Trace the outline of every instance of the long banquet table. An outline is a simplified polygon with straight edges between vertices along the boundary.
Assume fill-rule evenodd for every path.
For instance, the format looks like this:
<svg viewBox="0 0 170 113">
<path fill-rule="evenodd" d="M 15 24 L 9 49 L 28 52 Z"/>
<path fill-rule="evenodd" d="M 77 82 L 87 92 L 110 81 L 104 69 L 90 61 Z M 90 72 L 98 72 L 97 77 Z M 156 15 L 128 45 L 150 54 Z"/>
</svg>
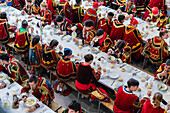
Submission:
<svg viewBox="0 0 170 113">
<path fill-rule="evenodd" d="M 106 69 L 108 71 L 104 72 L 102 70 L 102 76 L 99 82 L 109 88 L 114 89 L 122 85 L 126 85 L 126 83 L 129 78 L 133 78 L 137 79 L 140 83 L 139 87 L 142 89 L 141 92 L 134 92 L 135 94 L 141 98 L 142 96 L 146 95 L 147 91 L 150 90 L 153 92 L 152 95 L 156 92 L 160 92 L 163 94 L 164 98 L 167 102 L 170 101 L 170 86 L 166 86 L 169 88 L 165 91 L 160 91 L 157 86 L 157 85 L 162 83 L 160 81 L 154 80 L 154 77 L 130 65 L 125 63 L 123 64 L 114 64 L 114 68 L 110 68 L 112 64 L 107 61 L 108 56 L 106 53 L 100 52 L 97 54 L 93 54 L 95 53 L 91 52 L 91 47 L 87 45 L 83 46 L 83 48 L 79 50 L 79 46 L 72 41 L 73 38 L 69 35 L 65 36 L 61 35 L 58 35 L 55 28 L 51 28 L 51 26 L 46 25 L 43 30 L 43 34 L 41 34 L 40 30 L 36 25 L 36 23 L 40 21 L 34 18 L 28 18 L 28 15 L 24 15 L 24 16 L 20 14 L 21 12 L 11 7 L 2 7 L 1 11 L 6 11 L 8 15 L 9 23 L 12 24 L 16 25 L 19 27 L 21 25 L 21 21 L 18 22 L 18 24 L 15 23 L 16 18 L 23 20 L 25 19 L 29 21 L 29 25 L 30 25 L 35 28 L 34 29 L 33 35 L 37 34 L 42 35 L 43 43 L 45 43 L 49 44 L 49 43 L 52 39 L 56 39 L 59 41 L 59 45 L 60 45 L 64 48 L 71 48 L 75 57 L 71 60 L 79 59 L 79 61 L 84 61 L 83 56 L 88 53 L 92 53 L 95 57 L 94 62 L 96 63 L 92 63 L 92 67 L 97 68 L 97 65 L 100 65 L 101 67 Z M 156 30 L 159 28 L 155 27 L 154 26 L 153 31 L 150 31 L 151 27 L 146 28 L 147 25 L 148 27 L 148 23 L 141 20 L 137 18 L 139 22 L 138 28 L 141 32 L 143 27 L 144 27 L 144 32 L 149 31 L 149 35 L 142 39 L 146 41 L 146 40 L 155 36 L 159 34 L 160 33 Z M 117 12 L 112 9 L 102 6 L 99 7 L 103 10 L 98 12 L 103 14 L 107 12 L 112 11 L 116 14 Z M 141 73 L 145 73 L 143 74 L 149 76 L 145 82 L 141 82 Z M 153 83 L 152 87 L 151 89 L 147 89 L 146 87 L 146 83 L 150 84 Z M 122 72 L 120 66 L 122 66 L 123 65 L 127 65 L 123 67 L 126 68 L 126 72 Z M 116 79 L 119 77 L 123 78 L 123 82 L 120 82 Z M 130 20 L 126 20 L 128 21 L 125 21 L 125 25 L 129 25 Z M 98 58 L 102 58 L 102 57 L 106 58 L 101 61 L 98 60 Z M 169 44 L 170 40 L 169 38 L 165 41 Z M 59 51 L 58 47 L 55 51 Z M 138 73 L 134 76 L 133 73 Z M 131 68 L 131 70 L 130 71 L 127 69 Z M 117 77 L 114 76 L 119 76 Z"/>
</svg>

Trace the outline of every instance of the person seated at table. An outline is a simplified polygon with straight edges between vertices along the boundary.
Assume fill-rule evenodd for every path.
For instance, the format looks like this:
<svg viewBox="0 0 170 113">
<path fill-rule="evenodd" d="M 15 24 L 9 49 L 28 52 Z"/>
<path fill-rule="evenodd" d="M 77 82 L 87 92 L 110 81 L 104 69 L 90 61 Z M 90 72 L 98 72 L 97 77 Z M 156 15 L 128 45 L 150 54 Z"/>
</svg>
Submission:
<svg viewBox="0 0 170 113">
<path fill-rule="evenodd" d="M 132 78 L 130 78 L 127 82 L 127 86 L 122 87 L 122 86 L 119 87 L 117 92 L 115 101 L 114 102 L 113 111 L 116 113 L 133 113 L 134 109 L 134 107 L 137 108 L 141 108 L 141 106 L 139 102 L 139 97 L 137 97 L 134 93 L 133 95 L 133 91 L 136 91 L 139 85 L 139 82 L 136 80 Z"/>
<path fill-rule="evenodd" d="M 157 7 L 153 7 L 152 9 L 152 13 L 149 14 L 145 20 L 145 21 L 150 22 L 156 22 L 158 27 L 160 27 L 160 28 L 165 26 L 166 22 L 166 16 L 164 12 L 159 12 L 159 9 Z"/>
<path fill-rule="evenodd" d="M 50 44 L 48 47 L 45 43 L 42 47 L 42 59 L 41 64 L 42 62 L 43 67 L 47 68 L 47 69 L 55 67 L 59 57 L 56 52 L 55 49 L 57 47 L 58 43 L 59 42 L 55 39 L 53 39 L 50 43 Z"/>
<path fill-rule="evenodd" d="M 112 19 L 114 15 L 114 13 L 110 12 L 109 12 L 107 16 L 107 18 L 101 18 L 99 21 L 98 29 L 100 29 L 100 28 L 104 30 L 104 32 L 107 32 L 105 33 L 110 34 L 111 28 L 112 30 L 113 23 Z"/>
<path fill-rule="evenodd" d="M 93 28 L 96 30 L 98 27 L 98 20 L 99 22 L 97 14 L 97 10 L 99 6 L 99 3 L 98 2 L 94 2 L 93 4 L 93 8 L 91 8 L 87 9 L 83 19 L 82 22 L 85 23 L 88 19 L 89 21 L 89 19 L 93 21 L 94 25 L 93 23 Z"/>
<path fill-rule="evenodd" d="M 119 59 L 115 60 L 117 61 L 111 61 L 111 63 L 123 63 L 121 62 L 131 63 L 131 47 L 129 43 L 124 40 L 116 40 L 113 42 L 113 46 L 110 47 L 107 53 L 109 55 L 111 55 Z"/>
<path fill-rule="evenodd" d="M 78 101 L 74 100 L 67 106 L 69 107 L 65 109 L 62 113 L 89 113 L 84 109 L 82 108 L 80 103 Z"/>
<path fill-rule="evenodd" d="M 44 1 L 43 3 L 42 1 L 41 5 L 40 9 L 41 7 L 40 11 L 40 15 L 41 17 L 36 16 L 36 18 L 41 20 L 45 22 L 48 22 L 49 26 L 51 23 L 52 19 L 52 15 L 51 11 L 47 8 L 47 5 Z"/>
<path fill-rule="evenodd" d="M 33 73 L 33 74 L 37 75 L 41 74 L 39 73 L 39 69 L 41 62 L 41 57 L 42 47 L 40 43 L 39 44 L 40 39 L 42 43 L 42 37 L 38 36 L 40 35 L 35 35 L 32 40 L 30 44 L 29 53 L 29 58 L 30 66 L 32 67 L 31 74 Z"/>
<path fill-rule="evenodd" d="M 110 37 L 113 42 L 115 41 L 113 40 L 119 39 L 123 39 L 123 37 L 125 30 L 125 25 L 123 24 L 125 20 L 125 16 L 123 15 L 119 15 L 118 18 L 118 20 L 115 20 L 113 23 L 113 25 L 110 33 Z"/>
<path fill-rule="evenodd" d="M 8 72 L 9 73 L 6 73 L 10 78 L 4 81 L 3 82 L 0 86 L 0 88 L 4 88 L 5 86 L 9 86 L 11 83 L 16 82 L 21 85 L 23 82 L 29 78 L 29 76 L 25 69 L 24 68 L 18 61 L 13 59 L 13 60 L 10 61 L 9 59 L 9 55 L 7 53 L 4 53 L 0 54 L 0 60 L 2 60 L 2 64 L 4 65 Z"/>
<path fill-rule="evenodd" d="M 166 23 L 163 28 L 170 29 L 170 16 L 166 19 Z"/>
<path fill-rule="evenodd" d="M 166 63 L 161 64 L 161 65 L 154 75 L 154 76 L 156 80 L 160 80 L 161 81 L 169 86 L 170 86 L 170 60 L 169 58 L 166 62 Z"/>
<path fill-rule="evenodd" d="M 146 5 L 146 9 L 144 13 L 142 18 L 143 18 L 144 21 L 152 11 L 152 8 L 155 7 L 156 7 L 164 13 L 166 14 L 167 10 L 167 6 L 165 0 L 149 0 L 149 2 L 147 6 Z"/>
<path fill-rule="evenodd" d="M 133 16 L 132 18 L 129 26 L 125 28 L 124 39 L 125 41 L 129 43 L 132 49 L 131 51 L 132 55 L 133 59 L 134 57 L 133 61 L 135 59 L 139 59 L 141 56 L 140 51 L 142 47 L 142 41 L 143 43 L 142 38 L 142 37 L 138 29 L 136 28 L 138 24 L 138 22 Z"/>
<path fill-rule="evenodd" d="M 121 5 L 118 10 L 118 12 L 125 12 L 126 13 L 135 15 L 136 13 L 136 8 L 134 4 L 133 5 L 132 0 L 126 0 L 126 3 L 121 4 Z"/>
<path fill-rule="evenodd" d="M 30 18 L 34 16 L 32 14 L 36 15 L 39 14 L 40 10 L 39 6 L 36 4 L 32 3 L 32 0 L 27 0 L 26 4 L 22 10 L 21 13 L 22 14 L 26 13 L 31 16 L 28 17 Z"/>
<path fill-rule="evenodd" d="M 61 15 L 65 17 L 70 19 L 70 8 L 69 1 L 71 0 L 61 0 L 58 2 L 57 2 L 54 0 L 52 2 L 52 4 L 54 9 L 56 13 L 56 15 Z"/>
<path fill-rule="evenodd" d="M 153 97 L 152 100 L 153 100 L 151 104 L 151 100 L 149 99 L 147 99 L 144 103 L 142 107 L 142 109 L 141 113 L 167 113 L 166 109 L 162 108 L 160 105 L 163 99 L 163 95 L 161 93 L 157 92 L 156 92 Z"/>
<path fill-rule="evenodd" d="M 7 22 L 7 27 L 9 32 L 11 32 L 15 33 L 15 30 L 18 28 L 16 26 L 12 25 L 11 25 L 8 23 Z M 0 15 L 0 21 L 4 21 L 8 22 L 8 21 L 6 12 L 1 12 Z M 16 24 L 18 21 L 19 20 L 16 20 Z"/>
<path fill-rule="evenodd" d="M 75 84 L 76 87 L 79 92 L 86 94 L 90 93 L 91 95 L 91 99 L 93 100 L 98 99 L 103 101 L 110 102 L 110 100 L 106 91 L 103 89 L 96 86 L 96 82 L 100 79 L 101 73 L 100 71 L 101 69 L 100 65 L 97 70 L 97 72 L 95 72 L 95 71 L 90 65 L 93 61 L 93 55 L 91 54 L 87 54 L 84 56 L 85 62 L 81 62 L 78 67 L 77 74 L 77 76 Z"/>
<path fill-rule="evenodd" d="M 84 15 L 84 11 L 82 7 L 81 8 L 82 1 L 80 0 L 76 0 L 76 4 L 74 6 L 73 4 L 70 10 L 70 19 L 72 22 L 74 26 L 76 23 L 82 23 L 82 22 Z"/>
<path fill-rule="evenodd" d="M 68 48 L 64 48 L 64 54 L 61 59 L 60 57 L 56 65 L 56 73 L 58 74 L 54 75 L 58 78 L 57 79 L 54 84 L 55 85 L 53 85 L 55 92 L 59 92 L 63 95 L 65 96 L 69 94 L 70 94 L 71 90 L 72 89 L 63 82 L 63 81 L 67 81 L 73 79 L 77 78 L 76 77 L 76 68 L 75 64 L 71 61 L 70 60 L 71 57 L 73 57 L 72 52 L 72 50 Z"/>
<path fill-rule="evenodd" d="M 29 34 L 28 29 L 31 28 L 31 32 L 33 32 L 34 29 L 32 27 L 28 26 L 28 22 L 25 20 L 22 21 L 22 26 L 17 30 L 14 44 L 15 51 L 19 53 L 23 54 L 24 60 L 24 62 L 28 61 L 26 59 L 28 56 L 28 52 L 30 44 L 31 38 L 31 34 Z"/>
<path fill-rule="evenodd" d="M 43 77 L 37 77 L 34 75 L 32 75 L 29 79 L 25 85 L 22 89 L 21 92 L 24 97 L 26 97 L 27 93 L 29 93 L 30 88 L 33 91 L 32 94 L 33 95 L 37 98 L 44 104 L 45 104 L 50 107 L 51 105 L 51 100 L 52 102 L 55 97 L 54 96 L 54 92 L 49 82 Z M 36 105 L 29 108 L 28 107 L 28 112 L 32 112 L 34 111 L 42 105 L 38 103 Z M 24 103 L 27 100 L 25 99 L 27 98 L 23 98 Z M 25 96 L 24 95 L 25 93 Z"/>
<path fill-rule="evenodd" d="M 96 34 L 94 38 L 92 39 L 91 44 L 92 46 L 93 44 L 93 47 L 101 46 L 98 48 L 103 52 L 108 52 L 108 50 L 111 46 L 113 42 L 112 41 L 107 33 L 106 32 L 105 33 L 103 29 L 98 29 L 96 32 Z"/>
<path fill-rule="evenodd" d="M 79 45 L 90 44 L 90 43 L 95 36 L 95 31 L 93 27 L 94 24 L 92 20 L 88 20 L 86 21 L 85 22 L 84 26 L 80 23 L 76 24 L 75 26 L 71 28 L 73 32 L 74 31 L 80 30 L 83 31 L 79 34 L 76 34 L 80 37 L 77 37 L 81 39 L 74 38 L 73 41 L 79 44 Z"/>
<path fill-rule="evenodd" d="M 114 0 L 114 3 L 118 4 L 120 6 L 125 3 L 126 3 L 126 0 Z"/>
<path fill-rule="evenodd" d="M 165 38 L 166 40 L 169 36 L 168 33 L 169 32 L 164 29 L 160 31 L 159 36 L 156 36 L 151 39 L 149 39 L 147 43 L 142 50 L 141 53 L 144 57 L 149 58 L 149 61 L 153 64 L 160 64 L 164 62 L 168 59 L 169 55 L 168 46 L 166 42 L 165 43 Z"/>
<path fill-rule="evenodd" d="M 60 27 L 58 28 L 62 31 L 57 32 L 60 34 L 67 35 L 71 34 L 71 32 L 72 22 L 68 19 L 62 16 L 63 15 L 60 15 L 56 16 L 56 18 L 51 22 L 51 26 L 54 27 Z"/>
</svg>

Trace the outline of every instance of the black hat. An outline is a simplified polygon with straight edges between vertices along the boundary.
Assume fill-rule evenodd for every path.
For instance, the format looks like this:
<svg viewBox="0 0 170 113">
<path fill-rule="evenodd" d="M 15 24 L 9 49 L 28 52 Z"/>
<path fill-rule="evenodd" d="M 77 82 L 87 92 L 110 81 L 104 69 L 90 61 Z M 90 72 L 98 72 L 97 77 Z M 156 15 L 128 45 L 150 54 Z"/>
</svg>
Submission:
<svg viewBox="0 0 170 113">
<path fill-rule="evenodd" d="M 0 18 L 3 19 L 7 19 L 7 15 L 6 12 L 1 12 Z"/>
<path fill-rule="evenodd" d="M 64 56 L 68 56 L 72 55 L 72 50 L 68 48 L 64 48 Z"/>
<path fill-rule="evenodd" d="M 9 61 L 9 55 L 6 53 L 1 53 L 0 56 L 1 61 L 2 60 Z"/>
</svg>

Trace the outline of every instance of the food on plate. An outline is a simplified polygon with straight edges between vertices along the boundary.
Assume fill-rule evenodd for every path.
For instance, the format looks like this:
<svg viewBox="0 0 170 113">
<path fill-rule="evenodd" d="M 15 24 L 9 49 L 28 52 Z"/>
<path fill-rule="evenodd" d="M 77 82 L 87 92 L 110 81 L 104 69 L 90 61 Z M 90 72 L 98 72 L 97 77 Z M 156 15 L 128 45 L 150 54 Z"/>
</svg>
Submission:
<svg viewBox="0 0 170 113">
<path fill-rule="evenodd" d="M 88 6 L 88 3 L 85 3 L 85 6 Z"/>
<path fill-rule="evenodd" d="M 98 51 L 97 50 L 93 48 L 91 50 L 94 52 Z"/>
<path fill-rule="evenodd" d="M 15 16 L 14 12 L 12 15 L 13 16 Z"/>
<path fill-rule="evenodd" d="M 82 46 L 78 46 L 79 49 L 82 49 Z"/>
<path fill-rule="evenodd" d="M 118 78 L 118 81 L 122 82 L 123 80 L 123 78 Z"/>
<path fill-rule="evenodd" d="M 30 105 L 34 104 L 35 100 L 33 99 L 28 99 L 27 104 Z"/>
<path fill-rule="evenodd" d="M 106 72 L 106 70 L 107 69 L 103 68 L 103 72 Z"/>
<path fill-rule="evenodd" d="M 111 68 L 114 68 L 114 65 L 112 63 Z"/>
<path fill-rule="evenodd" d="M 77 53 L 77 56 L 79 56 L 79 53 Z"/>
<path fill-rule="evenodd" d="M 161 84 L 159 84 L 158 87 L 159 90 L 165 90 L 165 86 Z"/>
<path fill-rule="evenodd" d="M 68 42 L 71 40 L 67 39 L 65 40 Z"/>
<path fill-rule="evenodd" d="M 150 30 L 153 31 L 153 28 Z"/>
<path fill-rule="evenodd" d="M 146 31 L 146 34 L 148 34 L 148 31 Z"/>
<path fill-rule="evenodd" d="M 4 79 L 6 77 L 4 75 L 0 75 L 0 80 Z"/>
<path fill-rule="evenodd" d="M 51 41 L 50 37 L 49 39 L 48 37 L 48 41 Z"/>
<path fill-rule="evenodd" d="M 136 89 L 140 92 L 141 90 L 141 88 Z"/>
<path fill-rule="evenodd" d="M 148 25 L 153 26 L 153 23 L 148 23 Z"/>
<path fill-rule="evenodd" d="M 123 72 L 126 71 L 125 68 L 121 68 L 122 73 Z"/>
<path fill-rule="evenodd" d="M 152 88 L 151 85 L 147 85 L 147 88 L 150 89 Z"/>
<path fill-rule="evenodd" d="M 29 108 L 26 108 L 25 111 L 28 112 Z"/>
<path fill-rule="evenodd" d="M 145 78 L 141 78 L 141 81 L 144 82 L 147 80 Z"/>
</svg>

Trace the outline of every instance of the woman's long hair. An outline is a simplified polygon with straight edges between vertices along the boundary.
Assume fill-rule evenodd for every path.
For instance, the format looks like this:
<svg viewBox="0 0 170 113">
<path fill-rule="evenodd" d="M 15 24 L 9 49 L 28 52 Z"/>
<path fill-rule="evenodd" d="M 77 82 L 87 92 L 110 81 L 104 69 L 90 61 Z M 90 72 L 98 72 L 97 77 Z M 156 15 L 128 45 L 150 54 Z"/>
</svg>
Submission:
<svg viewBox="0 0 170 113">
<path fill-rule="evenodd" d="M 32 40 L 32 47 L 33 47 L 37 44 L 39 43 L 40 37 L 39 35 L 35 35 Z"/>
<path fill-rule="evenodd" d="M 153 102 L 154 106 L 152 107 L 156 108 L 160 107 L 160 102 L 162 102 L 162 99 L 163 97 L 161 93 L 158 92 L 154 94 L 153 98 Z"/>
</svg>

